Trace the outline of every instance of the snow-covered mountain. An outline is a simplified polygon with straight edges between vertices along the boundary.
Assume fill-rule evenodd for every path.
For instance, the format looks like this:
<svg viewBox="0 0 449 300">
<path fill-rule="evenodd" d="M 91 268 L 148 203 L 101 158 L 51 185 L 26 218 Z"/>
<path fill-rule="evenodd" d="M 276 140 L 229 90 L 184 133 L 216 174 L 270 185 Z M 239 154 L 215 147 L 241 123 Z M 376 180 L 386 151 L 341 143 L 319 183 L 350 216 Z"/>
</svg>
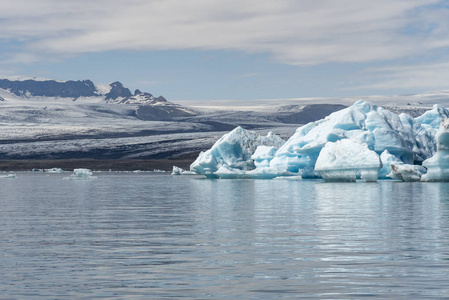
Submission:
<svg viewBox="0 0 449 300">
<path fill-rule="evenodd" d="M 171 105 L 163 96 L 155 97 L 149 93 L 143 92 L 136 90 L 133 95 L 130 90 L 117 81 L 109 84 L 97 85 L 90 80 L 66 81 L 59 81 L 48 79 L 26 78 L 18 78 L 13 80 L 7 79 L 0 79 L 0 88 L 10 93 L 20 97 L 30 98 L 37 97 L 68 98 L 74 101 L 80 98 L 100 98 L 109 103 L 137 104 L 142 105 Z"/>
<path fill-rule="evenodd" d="M 10 104 L 19 104 L 32 103 L 36 105 L 49 102 L 61 104 L 69 102 L 73 102 L 79 104 L 127 104 L 134 106 L 134 115 L 140 119 L 152 121 L 166 121 L 178 117 L 184 117 L 193 116 L 197 113 L 180 105 L 167 101 L 163 96 L 155 97 L 150 93 L 137 90 L 133 93 L 121 83 L 117 81 L 109 84 L 94 84 L 91 80 L 65 81 L 58 81 L 49 79 L 29 78 L 15 78 L 14 80 L 8 79 L 0 79 L 0 102 L 4 102 Z"/>
</svg>

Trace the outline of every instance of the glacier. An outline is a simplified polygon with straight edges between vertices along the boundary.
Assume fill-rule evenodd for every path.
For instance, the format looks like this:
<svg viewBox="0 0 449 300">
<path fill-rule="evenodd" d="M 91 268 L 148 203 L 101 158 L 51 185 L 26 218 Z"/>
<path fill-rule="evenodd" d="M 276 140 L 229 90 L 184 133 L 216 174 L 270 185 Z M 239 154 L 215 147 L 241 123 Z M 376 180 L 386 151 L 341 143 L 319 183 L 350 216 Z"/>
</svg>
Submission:
<svg viewBox="0 0 449 300">
<path fill-rule="evenodd" d="M 359 178 L 368 181 L 391 178 L 404 180 L 414 180 L 422 176 L 428 180 L 433 180 L 431 175 L 423 175 L 427 168 L 435 167 L 438 172 L 447 167 L 441 162 L 449 155 L 443 145 L 447 131 L 441 134 L 440 123 L 449 116 L 449 110 L 440 105 L 436 105 L 419 117 L 415 118 L 403 113 L 398 115 L 388 110 L 361 99 L 351 106 L 331 114 L 323 119 L 300 126 L 286 142 L 271 132 L 266 137 L 260 136 L 254 132 L 238 127 L 218 140 L 211 149 L 201 153 L 190 168 L 192 172 L 216 178 L 262 178 L 269 179 L 281 176 L 292 176 L 304 178 L 322 178 L 328 181 L 354 181 Z M 437 153 L 437 138 L 442 141 Z M 393 166 L 398 173 L 392 172 Z"/>
</svg>

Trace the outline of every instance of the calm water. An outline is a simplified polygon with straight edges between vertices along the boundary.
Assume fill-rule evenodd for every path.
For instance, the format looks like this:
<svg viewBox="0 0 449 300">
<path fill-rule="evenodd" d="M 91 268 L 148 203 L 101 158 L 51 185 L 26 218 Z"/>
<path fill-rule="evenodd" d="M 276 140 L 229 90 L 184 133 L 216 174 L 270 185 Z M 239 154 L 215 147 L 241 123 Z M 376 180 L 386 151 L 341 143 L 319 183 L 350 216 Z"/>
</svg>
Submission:
<svg viewBox="0 0 449 300">
<path fill-rule="evenodd" d="M 395 182 L 365 183 L 324 183 L 319 181 L 257 180 L 214 180 L 146 173 L 98 173 L 95 181 L 71 181 L 61 179 L 68 174 L 53 175 L 22 173 L 15 179 L 0 179 L 0 298 L 12 299 L 19 298 L 60 299 L 77 298 L 112 298 L 263 299 L 290 298 L 387 298 L 396 299 L 449 297 L 449 183 L 407 183 Z"/>
</svg>

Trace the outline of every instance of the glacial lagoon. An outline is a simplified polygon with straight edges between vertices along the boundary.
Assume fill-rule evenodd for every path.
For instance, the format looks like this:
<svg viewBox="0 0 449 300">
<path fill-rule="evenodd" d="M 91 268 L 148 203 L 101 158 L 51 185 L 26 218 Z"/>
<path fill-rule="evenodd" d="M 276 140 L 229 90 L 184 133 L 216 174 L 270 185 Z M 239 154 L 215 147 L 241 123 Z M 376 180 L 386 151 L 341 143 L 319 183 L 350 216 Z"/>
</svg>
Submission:
<svg viewBox="0 0 449 300">
<path fill-rule="evenodd" d="M 321 180 L 210 180 L 195 176 L 174 176 L 158 173 L 95 173 L 96 180 L 63 180 L 68 174 L 17 173 L 16 178 L 0 178 L 0 267 L 0 298 L 55 299 L 105 298 L 123 299 L 174 298 L 197 299 L 253 299 L 314 298 L 318 299 L 361 298 L 405 299 L 416 298 L 449 298 L 449 183 L 433 183 L 385 181 L 374 183 L 326 183 Z"/>
</svg>

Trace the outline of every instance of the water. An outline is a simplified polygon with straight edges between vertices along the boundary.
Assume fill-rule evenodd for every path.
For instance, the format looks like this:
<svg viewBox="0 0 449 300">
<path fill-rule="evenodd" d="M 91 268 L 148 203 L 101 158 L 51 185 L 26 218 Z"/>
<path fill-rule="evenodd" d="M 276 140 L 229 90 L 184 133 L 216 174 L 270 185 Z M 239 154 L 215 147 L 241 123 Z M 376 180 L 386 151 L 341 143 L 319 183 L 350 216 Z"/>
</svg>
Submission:
<svg viewBox="0 0 449 300">
<path fill-rule="evenodd" d="M 67 174 L 43 174 L 21 173 L 14 179 L 0 179 L 0 298 L 54 299 L 107 298 L 125 299 L 152 298 L 223 299 L 334 298 L 449 298 L 449 183 L 410 183 L 392 182 L 366 183 L 324 183 L 319 181 L 257 180 L 208 180 L 190 177 L 142 173 L 99 173 L 97 181 L 63 181 Z"/>
</svg>

